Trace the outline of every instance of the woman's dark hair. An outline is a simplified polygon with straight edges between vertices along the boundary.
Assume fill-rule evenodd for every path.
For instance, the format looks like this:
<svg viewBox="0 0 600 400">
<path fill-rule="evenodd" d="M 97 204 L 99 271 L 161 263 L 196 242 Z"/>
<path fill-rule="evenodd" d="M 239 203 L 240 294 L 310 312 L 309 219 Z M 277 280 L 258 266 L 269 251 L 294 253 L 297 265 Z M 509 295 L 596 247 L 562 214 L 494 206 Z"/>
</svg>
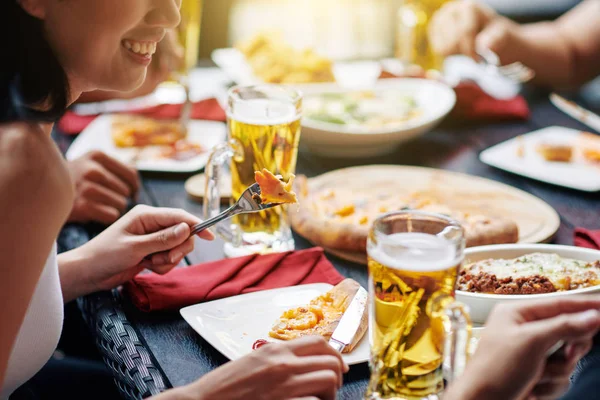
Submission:
<svg viewBox="0 0 600 400">
<path fill-rule="evenodd" d="M 0 0 L 0 34 L 3 39 L 3 56 L 0 65 L 0 122 L 25 121 L 33 121 L 54 122 L 64 113 L 68 105 L 68 81 L 66 75 L 44 35 L 43 23 L 23 10 L 17 0 Z M 43 106 L 44 111 L 38 111 L 39 106 Z M 38 110 L 31 108 L 37 105 Z"/>
</svg>

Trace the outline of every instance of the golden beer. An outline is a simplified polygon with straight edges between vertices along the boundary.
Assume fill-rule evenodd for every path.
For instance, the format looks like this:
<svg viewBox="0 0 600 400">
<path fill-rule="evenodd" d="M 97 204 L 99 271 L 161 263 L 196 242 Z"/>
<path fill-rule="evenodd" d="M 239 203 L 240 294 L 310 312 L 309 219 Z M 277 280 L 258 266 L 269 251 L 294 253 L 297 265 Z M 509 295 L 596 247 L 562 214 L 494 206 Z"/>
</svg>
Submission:
<svg viewBox="0 0 600 400">
<path fill-rule="evenodd" d="M 234 139 L 239 151 L 243 153 L 243 157 L 233 157 L 231 164 L 232 186 L 232 200 L 239 198 L 247 187 L 255 183 L 254 172 L 266 168 L 276 174 L 281 174 L 286 182 L 295 171 L 301 128 L 299 118 L 284 123 L 259 125 L 236 120 L 236 116 L 230 116 L 228 125 L 230 138 Z M 273 234 L 279 230 L 282 224 L 288 227 L 287 215 L 283 207 L 274 207 L 274 208 L 256 213 L 238 215 L 234 217 L 234 221 L 244 233 L 262 232 L 268 234 Z"/>
<path fill-rule="evenodd" d="M 265 168 L 287 181 L 295 173 L 301 129 L 302 97 L 299 92 L 289 87 L 273 85 L 244 86 L 231 88 L 228 95 L 227 116 L 228 142 L 216 147 L 208 161 L 205 173 L 207 177 L 204 204 L 204 217 L 210 218 L 219 213 L 220 199 L 218 184 L 222 176 L 220 172 L 228 165 L 231 172 L 232 186 L 231 204 L 237 201 L 248 187 L 255 183 L 255 172 Z M 287 215 L 287 207 L 280 206 L 257 212 L 236 215 L 229 220 L 218 225 L 217 232 L 225 241 L 224 250 L 226 256 L 232 257 L 250 254 L 288 251 L 294 249 L 294 243 Z"/>
<path fill-rule="evenodd" d="M 185 75 L 192 68 L 196 65 L 198 61 L 200 38 L 201 29 L 202 11 L 203 0 L 182 0 L 180 11 L 181 17 L 181 22 L 177 29 L 179 40 L 184 49 L 184 70 L 179 72 Z"/>
<path fill-rule="evenodd" d="M 443 64 L 443 58 L 434 52 L 429 45 L 428 32 L 429 25 L 433 15 L 442 5 L 451 0 L 407 0 L 400 7 L 397 12 L 396 33 L 396 57 L 408 64 L 414 64 L 419 66 L 426 70 L 431 69 L 441 71 Z"/>
<path fill-rule="evenodd" d="M 419 400 L 441 393 L 444 387 L 443 366 L 446 332 L 444 316 L 444 308 L 454 302 L 453 295 L 458 271 L 462 261 L 463 240 L 461 227 L 452 225 L 456 237 L 448 238 L 443 236 L 445 220 L 425 219 L 416 223 L 413 219 L 420 218 L 422 213 L 417 213 L 411 218 L 411 212 L 400 212 L 395 215 L 408 218 L 394 218 L 394 213 L 382 217 L 374 223 L 368 242 L 368 258 L 370 305 L 369 333 L 371 349 L 371 377 L 366 395 L 367 399 Z"/>
</svg>

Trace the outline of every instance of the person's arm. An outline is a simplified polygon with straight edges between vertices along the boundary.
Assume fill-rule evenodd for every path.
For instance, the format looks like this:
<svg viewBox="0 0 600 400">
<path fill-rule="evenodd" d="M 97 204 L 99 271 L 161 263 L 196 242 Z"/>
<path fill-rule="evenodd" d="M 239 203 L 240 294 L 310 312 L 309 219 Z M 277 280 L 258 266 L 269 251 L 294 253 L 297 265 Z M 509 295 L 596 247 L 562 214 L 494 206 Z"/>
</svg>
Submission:
<svg viewBox="0 0 600 400">
<path fill-rule="evenodd" d="M 597 21 L 600 13 L 600 0 L 587 0 L 555 21 L 520 25 L 504 17 L 497 15 L 491 8 L 473 1 L 454 1 L 445 5 L 435 14 L 430 27 L 430 39 L 434 50 L 445 56 L 456 54 L 464 54 L 474 57 L 474 51 L 479 46 L 490 49 L 498 54 L 503 65 L 518 61 L 533 69 L 536 75 L 532 82 L 539 85 L 557 88 L 581 85 L 600 73 L 600 25 Z"/>
<path fill-rule="evenodd" d="M 50 138 L 39 127 L 23 124 L 13 124 L 0 126 L 0 210 L 2 210 L 2 220 L 0 224 L 0 248 L 2 277 L 0 281 L 0 318 L 0 386 L 4 381 L 8 360 L 17 335 L 41 273 L 56 237 L 68 214 L 71 206 L 73 191 L 62 157 Z"/>
<path fill-rule="evenodd" d="M 452 383 L 444 395 L 443 400 L 512 400 L 536 398 L 553 399 L 559 398 L 569 388 L 569 378 L 577 363 L 591 348 L 593 337 L 600 327 L 600 296 L 581 296 L 579 297 L 558 297 L 545 300 L 506 303 L 496 307 L 490 316 L 476 352 L 467 364 L 465 371 L 457 381 Z M 548 359 L 546 353 L 561 339 L 567 343 L 563 356 L 553 359 Z"/>
</svg>

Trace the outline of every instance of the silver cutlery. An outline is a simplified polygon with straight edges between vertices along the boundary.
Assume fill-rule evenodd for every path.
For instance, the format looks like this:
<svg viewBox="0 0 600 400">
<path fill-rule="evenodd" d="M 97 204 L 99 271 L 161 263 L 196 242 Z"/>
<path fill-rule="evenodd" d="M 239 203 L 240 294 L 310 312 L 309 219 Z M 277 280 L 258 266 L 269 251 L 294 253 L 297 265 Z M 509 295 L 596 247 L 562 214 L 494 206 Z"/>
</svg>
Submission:
<svg viewBox="0 0 600 400">
<path fill-rule="evenodd" d="M 487 70 L 491 73 L 500 75 L 510 79 L 516 82 L 523 83 L 527 82 L 535 77 L 535 72 L 530 68 L 519 62 L 515 62 L 504 66 L 500 65 L 500 61 L 498 55 L 489 49 L 483 48 L 478 48 L 476 52 Z"/>
<path fill-rule="evenodd" d="M 571 101 L 570 101 L 555 93 L 551 93 L 550 98 L 551 102 L 559 109 L 573 118 L 599 132 L 600 132 L 600 116 L 582 107 Z"/>
<path fill-rule="evenodd" d="M 329 345 L 341 353 L 345 347 L 351 344 L 356 335 L 357 332 L 360 327 L 365 308 L 367 307 L 367 303 L 368 293 L 364 288 L 360 287 L 359 288 L 347 309 L 344 313 L 341 319 L 333 333 L 329 341 Z"/>
<path fill-rule="evenodd" d="M 281 203 L 262 203 L 260 196 L 262 192 L 257 182 L 246 189 L 234 205 L 214 217 L 195 225 L 191 229 L 191 236 L 195 235 L 200 232 L 224 220 L 232 217 L 238 214 L 252 213 L 272 208 L 281 205 Z"/>
</svg>

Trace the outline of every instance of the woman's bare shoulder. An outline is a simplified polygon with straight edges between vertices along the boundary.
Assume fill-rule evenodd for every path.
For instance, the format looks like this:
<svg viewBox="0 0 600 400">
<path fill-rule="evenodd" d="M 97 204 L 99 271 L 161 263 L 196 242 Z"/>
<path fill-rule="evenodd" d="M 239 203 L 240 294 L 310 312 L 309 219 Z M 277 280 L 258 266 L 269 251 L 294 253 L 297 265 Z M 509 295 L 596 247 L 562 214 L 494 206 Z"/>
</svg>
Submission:
<svg viewBox="0 0 600 400">
<path fill-rule="evenodd" d="M 40 200 L 56 203 L 54 204 L 67 203 L 70 207 L 73 197 L 73 189 L 68 171 L 62 156 L 50 137 L 38 125 L 25 123 L 0 124 L 0 191 L 11 194 L 14 200 L 21 198 L 20 194 L 27 197 L 40 196 Z M 9 196 L 0 196 L 3 203 L 11 201 Z"/>
</svg>

